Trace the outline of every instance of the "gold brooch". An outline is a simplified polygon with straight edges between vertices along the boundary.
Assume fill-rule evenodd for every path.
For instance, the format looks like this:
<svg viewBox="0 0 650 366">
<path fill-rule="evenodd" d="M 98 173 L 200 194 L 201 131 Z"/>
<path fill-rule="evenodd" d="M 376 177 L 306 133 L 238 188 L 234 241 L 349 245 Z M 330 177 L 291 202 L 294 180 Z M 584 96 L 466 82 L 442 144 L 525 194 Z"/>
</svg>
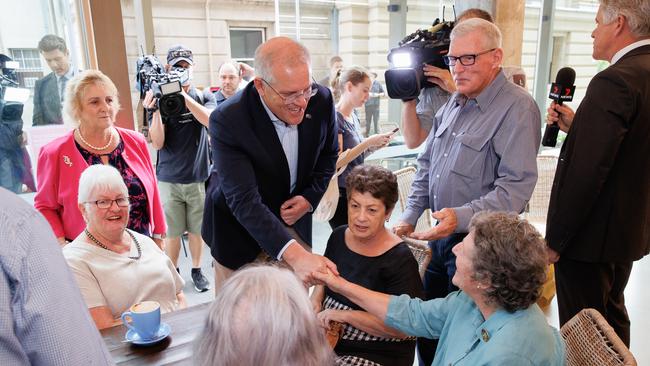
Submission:
<svg viewBox="0 0 650 366">
<path fill-rule="evenodd" d="M 67 155 L 63 155 L 63 159 L 64 163 L 70 167 L 72 167 L 72 165 L 73 165 L 71 160 Z"/>
</svg>

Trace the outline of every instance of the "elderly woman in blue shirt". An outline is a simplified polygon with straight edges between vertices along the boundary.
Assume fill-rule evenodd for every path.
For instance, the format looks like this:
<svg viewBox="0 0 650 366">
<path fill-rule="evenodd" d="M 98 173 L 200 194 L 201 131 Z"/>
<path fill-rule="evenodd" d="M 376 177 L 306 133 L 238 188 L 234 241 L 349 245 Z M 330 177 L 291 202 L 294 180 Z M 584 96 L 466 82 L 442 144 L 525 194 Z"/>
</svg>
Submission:
<svg viewBox="0 0 650 366">
<path fill-rule="evenodd" d="M 483 212 L 475 215 L 470 223 L 470 232 L 464 240 L 453 248 L 456 259 L 457 270 L 452 280 L 460 290 L 449 294 L 446 298 L 429 300 L 411 299 L 406 295 L 392 296 L 368 290 L 333 274 L 312 273 L 314 277 L 326 284 L 330 289 L 345 296 L 369 312 L 384 320 L 386 325 L 410 335 L 429 338 L 440 338 L 433 365 L 565 365 L 564 343 L 557 330 L 548 325 L 542 312 L 535 303 L 545 280 L 546 260 L 545 242 L 532 225 L 512 214 Z"/>
</svg>

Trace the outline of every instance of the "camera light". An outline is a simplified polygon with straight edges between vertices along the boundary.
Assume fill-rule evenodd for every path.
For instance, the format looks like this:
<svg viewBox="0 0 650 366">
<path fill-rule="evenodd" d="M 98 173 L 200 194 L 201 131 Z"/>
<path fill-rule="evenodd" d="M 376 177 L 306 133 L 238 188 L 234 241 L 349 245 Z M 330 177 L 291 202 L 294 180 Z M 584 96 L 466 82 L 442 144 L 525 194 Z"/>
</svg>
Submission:
<svg viewBox="0 0 650 366">
<path fill-rule="evenodd" d="M 6 61 L 5 64 L 5 68 L 8 69 L 18 69 L 20 68 L 19 63 L 18 61 Z"/>
<path fill-rule="evenodd" d="M 395 53 L 392 57 L 392 61 L 395 67 L 410 67 L 412 62 L 410 53 L 406 53 L 404 52 L 402 53 Z"/>
</svg>

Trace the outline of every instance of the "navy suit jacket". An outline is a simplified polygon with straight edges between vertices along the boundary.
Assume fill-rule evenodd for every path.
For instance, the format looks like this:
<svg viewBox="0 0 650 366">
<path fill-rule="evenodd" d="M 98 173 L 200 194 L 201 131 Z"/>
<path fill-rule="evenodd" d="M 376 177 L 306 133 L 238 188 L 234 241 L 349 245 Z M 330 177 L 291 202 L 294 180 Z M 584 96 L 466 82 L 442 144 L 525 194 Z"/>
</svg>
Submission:
<svg viewBox="0 0 650 366">
<path fill-rule="evenodd" d="M 639 259 L 650 252 L 650 44 L 632 50 L 615 63 L 596 75 L 589 84 L 586 94 L 575 114 L 573 122 L 561 151 L 550 199 L 546 235 L 547 244 L 566 258 L 587 262 L 604 263 L 624 263 Z"/>
<path fill-rule="evenodd" d="M 299 153 L 296 185 L 294 191 L 290 193 L 290 176 L 287 160 L 274 126 L 262 104 L 254 83 L 249 83 L 245 89 L 228 99 L 211 113 L 209 126 L 214 164 L 206 195 L 202 236 L 211 249 L 212 256 L 221 264 L 234 270 L 255 260 L 262 249 L 274 259 L 291 238 L 280 215 L 280 207 L 288 198 L 298 195 L 305 197 L 315 210 L 334 172 L 338 153 L 337 131 L 333 100 L 329 89 L 320 86 L 317 94 L 309 100 L 304 119 L 298 126 L 299 142 Z M 312 215 L 308 212 L 292 226 L 305 242 L 311 244 Z"/>
<path fill-rule="evenodd" d="M 63 124 L 61 109 L 62 111 L 61 99 L 59 93 L 56 75 L 52 72 L 46 76 L 36 81 L 34 91 L 33 104 L 34 102 L 33 117 L 33 126 L 56 124 Z"/>
</svg>

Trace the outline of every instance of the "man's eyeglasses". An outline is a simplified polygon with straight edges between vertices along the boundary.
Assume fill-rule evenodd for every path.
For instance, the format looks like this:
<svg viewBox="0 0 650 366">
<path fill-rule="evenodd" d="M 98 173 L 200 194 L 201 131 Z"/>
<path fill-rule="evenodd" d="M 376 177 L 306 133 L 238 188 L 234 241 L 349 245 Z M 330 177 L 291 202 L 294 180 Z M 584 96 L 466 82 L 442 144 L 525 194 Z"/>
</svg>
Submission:
<svg viewBox="0 0 650 366">
<path fill-rule="evenodd" d="M 94 203 L 98 208 L 103 209 L 107 209 L 111 207 L 114 201 L 116 203 L 118 207 L 128 207 L 130 203 L 130 201 L 128 197 L 123 197 L 112 200 L 108 199 L 102 199 L 94 201 L 89 201 L 84 203 Z"/>
<path fill-rule="evenodd" d="M 288 95 L 279 92 L 270 85 L 271 84 L 264 79 L 260 79 L 268 86 L 283 100 L 284 104 L 289 105 L 293 104 L 298 101 L 298 99 L 302 97 L 307 101 L 312 97 L 316 95 L 318 91 L 318 89 L 315 81 L 307 88 L 305 90 L 296 92 Z"/>
<path fill-rule="evenodd" d="M 442 57 L 446 65 L 450 66 L 454 66 L 458 60 L 464 66 L 469 66 L 474 65 L 478 56 L 494 51 L 497 48 L 493 48 L 476 54 L 472 54 L 457 56 L 450 56 L 446 55 Z"/>
</svg>

